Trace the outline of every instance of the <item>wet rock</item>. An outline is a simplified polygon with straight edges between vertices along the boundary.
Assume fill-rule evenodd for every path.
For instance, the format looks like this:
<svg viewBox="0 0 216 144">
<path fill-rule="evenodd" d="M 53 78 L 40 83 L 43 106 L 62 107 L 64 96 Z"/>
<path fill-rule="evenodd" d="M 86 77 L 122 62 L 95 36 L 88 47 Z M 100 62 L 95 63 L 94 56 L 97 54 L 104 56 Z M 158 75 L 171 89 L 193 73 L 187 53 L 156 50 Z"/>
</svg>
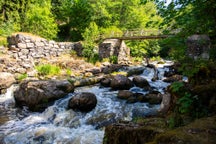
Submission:
<svg viewBox="0 0 216 144">
<path fill-rule="evenodd" d="M 118 75 L 114 76 L 111 80 L 111 84 L 110 85 L 112 89 L 119 90 L 126 90 L 130 89 L 133 85 L 132 81 L 130 79 L 123 75 Z"/>
<path fill-rule="evenodd" d="M 173 82 L 177 81 L 181 81 L 183 77 L 184 76 L 176 74 L 174 75 L 173 75 L 170 77 L 165 78 L 163 81 L 166 82 L 170 83 Z"/>
<path fill-rule="evenodd" d="M 134 93 L 134 97 L 136 97 L 137 101 L 142 102 L 146 102 L 146 98 L 144 94 L 142 93 Z"/>
<path fill-rule="evenodd" d="M 116 122 L 116 113 L 111 113 L 107 114 L 107 113 L 102 111 L 100 114 L 93 116 L 87 120 L 87 124 L 89 124 L 94 125 L 97 129 L 102 127 L 107 126 L 115 122 Z"/>
<path fill-rule="evenodd" d="M 146 101 L 150 104 L 160 104 L 162 100 L 162 96 L 159 92 L 159 94 L 149 93 L 150 94 L 146 94 L 145 99 L 146 97 Z"/>
<path fill-rule="evenodd" d="M 135 76 L 133 79 L 134 84 L 139 87 L 142 88 L 144 88 L 146 90 L 150 90 L 151 88 L 149 82 L 144 78 L 140 76 Z"/>
<path fill-rule="evenodd" d="M 105 134 L 103 142 L 105 144 L 143 144 L 152 141 L 157 134 L 160 133 L 157 129 L 155 129 L 147 128 L 141 125 L 132 123 L 121 123 L 117 124 L 114 124 L 107 126 L 105 130 Z"/>
<path fill-rule="evenodd" d="M 97 103 L 97 99 L 95 95 L 92 93 L 86 92 L 82 92 L 84 93 L 79 93 L 73 96 L 69 101 L 68 107 L 75 110 L 79 110 L 83 112 L 88 112 L 95 108 Z"/>
<path fill-rule="evenodd" d="M 134 108 L 132 111 L 132 118 L 144 118 L 148 117 L 157 116 L 158 114 L 158 110 L 155 108 Z"/>
<path fill-rule="evenodd" d="M 166 93 L 162 95 L 162 101 L 159 109 L 158 112 L 163 115 L 167 113 L 170 107 L 171 103 L 171 94 L 167 93 Z"/>
<path fill-rule="evenodd" d="M 127 90 L 120 90 L 118 93 L 117 98 L 121 99 L 125 99 L 125 100 L 131 97 L 133 97 L 133 93 L 131 91 Z"/>
<path fill-rule="evenodd" d="M 111 82 L 111 78 L 102 78 L 100 82 L 101 85 L 105 87 L 109 87 Z"/>
<path fill-rule="evenodd" d="M 130 97 L 127 99 L 127 103 L 136 103 L 137 101 L 136 97 L 132 97 L 134 96 Z"/>
<path fill-rule="evenodd" d="M 4 72 L 0 72 L 0 94 L 6 92 L 4 91 L 12 85 L 12 84 L 16 82 L 15 78 L 14 77 L 11 73 Z"/>
<path fill-rule="evenodd" d="M 57 99 L 59 99 L 65 96 L 69 93 L 74 91 L 74 87 L 72 84 L 65 80 L 61 81 L 53 80 L 48 81 L 36 80 L 26 80 L 21 83 L 20 86 L 14 93 L 15 100 L 17 105 L 20 106 L 28 106 L 30 110 L 35 111 L 39 111 L 43 110 L 47 107 L 49 106 L 50 102 L 52 102 Z"/>
<path fill-rule="evenodd" d="M 138 75 L 142 74 L 145 68 L 143 67 L 135 67 L 137 68 L 133 68 L 129 70 L 128 69 L 127 76 Z"/>
<path fill-rule="evenodd" d="M 109 74 L 113 72 L 118 71 L 121 67 L 122 69 L 122 65 L 117 64 L 113 64 L 111 65 L 107 65 L 103 67 L 102 67 L 101 71 L 103 72 L 101 73 L 108 74 Z"/>
</svg>

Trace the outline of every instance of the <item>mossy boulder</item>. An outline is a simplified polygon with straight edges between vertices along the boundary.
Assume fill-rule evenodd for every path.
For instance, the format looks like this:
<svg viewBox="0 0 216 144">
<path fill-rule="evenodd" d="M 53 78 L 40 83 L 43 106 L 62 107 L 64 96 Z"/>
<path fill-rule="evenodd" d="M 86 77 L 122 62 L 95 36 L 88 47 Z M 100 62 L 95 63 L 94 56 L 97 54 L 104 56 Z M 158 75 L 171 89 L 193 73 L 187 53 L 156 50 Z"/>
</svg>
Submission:
<svg viewBox="0 0 216 144">
<path fill-rule="evenodd" d="M 176 144 L 174 143 L 183 144 L 215 144 L 216 138 L 216 116 L 211 116 L 213 117 L 201 118 L 203 119 L 198 119 L 192 123 L 186 126 L 177 128 L 176 129 L 167 131 L 156 136 L 154 141 L 148 144 L 159 144 L 157 143 L 164 144 Z"/>
<path fill-rule="evenodd" d="M 191 123 L 185 126 L 174 129 L 169 129 L 167 123 L 166 119 L 162 118 L 156 118 L 136 119 L 133 121 L 136 123 L 122 123 L 114 124 L 107 126 L 105 130 L 105 134 L 103 143 L 106 144 L 178 144 L 214 144 L 216 140 L 216 115 L 213 115 L 215 116 L 204 118 L 198 119 Z"/>
<path fill-rule="evenodd" d="M 131 122 L 124 122 L 107 126 L 105 130 L 105 134 L 103 142 L 103 144 L 142 144 L 153 141 L 155 136 L 159 134 L 160 133 L 164 132 L 164 127 L 166 126 L 165 122 L 166 123 L 164 119 L 160 118 L 149 118 L 145 119 L 134 119 L 135 123 Z"/>
</svg>

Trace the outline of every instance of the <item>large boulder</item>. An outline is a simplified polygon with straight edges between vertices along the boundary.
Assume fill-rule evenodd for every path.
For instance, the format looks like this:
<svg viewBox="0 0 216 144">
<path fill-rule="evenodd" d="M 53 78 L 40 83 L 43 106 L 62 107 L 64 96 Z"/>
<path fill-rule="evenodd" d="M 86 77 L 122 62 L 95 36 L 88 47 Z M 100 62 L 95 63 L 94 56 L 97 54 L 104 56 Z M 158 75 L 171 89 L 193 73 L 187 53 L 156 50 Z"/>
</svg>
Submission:
<svg viewBox="0 0 216 144">
<path fill-rule="evenodd" d="M 49 81 L 43 80 L 26 80 L 21 83 L 20 86 L 14 93 L 15 100 L 17 105 L 20 106 L 28 106 L 30 110 L 35 111 L 40 111 L 47 107 L 49 103 L 61 98 L 65 96 L 69 93 L 74 91 L 74 87 L 72 84 L 65 80 L 60 81 L 50 80 Z"/>
<path fill-rule="evenodd" d="M 69 101 L 68 107 L 75 110 L 79 110 L 83 112 L 88 112 L 95 108 L 97 103 L 97 99 L 95 95 L 95 94 L 87 92 L 82 92 L 84 93 L 79 93 L 73 96 Z"/>
<path fill-rule="evenodd" d="M 105 133 L 103 143 L 106 144 L 144 144 L 153 141 L 155 136 L 160 133 L 161 133 L 162 129 L 160 129 L 160 127 L 154 129 L 150 127 L 149 128 L 149 124 L 154 123 L 156 122 L 147 123 L 145 126 L 140 124 L 130 123 L 126 123 L 120 122 L 122 123 L 118 123 L 110 125 L 105 128 Z"/>
<path fill-rule="evenodd" d="M 132 81 L 127 77 L 123 75 L 118 75 L 114 76 L 111 80 L 111 81 L 110 85 L 112 89 L 119 90 L 126 90 L 130 89 L 133 85 Z"/>
<path fill-rule="evenodd" d="M 7 88 L 11 86 L 12 84 L 16 82 L 15 78 L 14 77 L 11 73 L 4 72 L 0 72 L 0 94 L 5 93 Z"/>
<path fill-rule="evenodd" d="M 140 76 L 135 76 L 133 79 L 134 84 L 138 87 L 142 88 L 146 90 L 150 90 L 151 88 L 149 82 L 144 78 Z"/>
<path fill-rule="evenodd" d="M 198 119 L 191 123 L 187 125 L 173 129 L 167 128 L 167 120 L 162 118 L 148 118 L 137 120 L 137 123 L 119 123 L 110 125 L 105 128 L 105 131 L 103 144 L 143 144 L 147 143 L 156 144 L 208 144 L 215 144 L 216 138 L 215 136 L 216 132 L 216 126 L 215 124 L 216 118 L 215 114 L 214 116 Z"/>
</svg>

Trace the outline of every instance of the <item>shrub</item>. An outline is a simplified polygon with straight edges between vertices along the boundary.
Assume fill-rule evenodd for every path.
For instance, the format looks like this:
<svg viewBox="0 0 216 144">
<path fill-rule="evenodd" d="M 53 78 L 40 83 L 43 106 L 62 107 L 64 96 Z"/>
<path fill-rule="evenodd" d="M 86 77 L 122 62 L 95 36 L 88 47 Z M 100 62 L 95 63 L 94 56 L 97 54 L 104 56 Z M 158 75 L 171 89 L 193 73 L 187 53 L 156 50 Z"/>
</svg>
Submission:
<svg viewBox="0 0 216 144">
<path fill-rule="evenodd" d="M 109 62 L 113 64 L 117 64 L 118 62 L 118 57 L 113 55 L 114 56 L 110 56 L 109 61 Z"/>
</svg>

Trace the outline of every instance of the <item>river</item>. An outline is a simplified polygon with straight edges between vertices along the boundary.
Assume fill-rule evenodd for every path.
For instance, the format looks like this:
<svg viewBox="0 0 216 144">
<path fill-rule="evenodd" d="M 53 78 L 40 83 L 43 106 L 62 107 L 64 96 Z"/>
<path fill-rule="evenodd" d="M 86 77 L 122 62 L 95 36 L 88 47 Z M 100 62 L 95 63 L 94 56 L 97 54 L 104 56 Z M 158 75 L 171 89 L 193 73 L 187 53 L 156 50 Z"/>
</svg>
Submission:
<svg viewBox="0 0 216 144">
<path fill-rule="evenodd" d="M 53 105 L 49 107 L 43 112 L 33 112 L 29 111 L 26 107 L 22 108 L 22 109 L 15 107 L 15 102 L 13 96 L 13 90 L 18 86 L 14 85 L 8 89 L 6 94 L 0 96 L 0 143 L 3 144 L 103 144 L 104 126 L 115 122 L 124 121 L 130 121 L 135 116 L 134 112 L 138 109 L 143 111 L 143 116 L 146 116 L 156 111 L 161 105 L 151 105 L 147 103 L 138 103 L 128 104 L 125 100 L 121 100 L 116 97 L 118 92 L 119 91 L 114 91 L 109 88 L 102 87 L 98 84 L 95 85 L 76 88 L 74 92 L 69 94 L 63 98 L 56 101 Z M 97 105 L 92 111 L 87 113 L 83 113 L 67 109 L 68 101 L 75 94 L 81 92 L 91 92 L 95 94 L 98 100 Z M 149 82 L 152 87 L 162 93 L 169 84 L 162 81 L 164 71 L 168 69 L 162 65 L 158 65 L 159 77 L 160 79 L 154 82 L 150 81 L 153 76 L 153 70 L 149 68 L 145 68 L 141 76 L 146 78 Z M 144 91 L 143 89 L 136 87 L 129 89 L 134 92 L 148 93 L 148 91 Z"/>
</svg>

